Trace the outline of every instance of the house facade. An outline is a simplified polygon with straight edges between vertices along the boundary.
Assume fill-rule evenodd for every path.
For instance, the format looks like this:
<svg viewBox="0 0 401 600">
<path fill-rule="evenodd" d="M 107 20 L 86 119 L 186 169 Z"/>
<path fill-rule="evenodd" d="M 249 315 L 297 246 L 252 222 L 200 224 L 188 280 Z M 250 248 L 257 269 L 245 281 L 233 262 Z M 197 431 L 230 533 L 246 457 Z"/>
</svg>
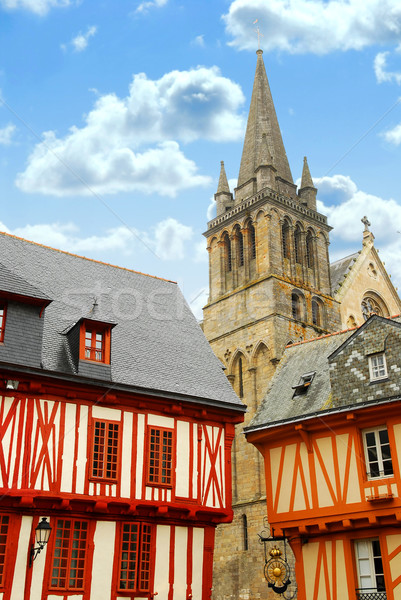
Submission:
<svg viewBox="0 0 401 600">
<path fill-rule="evenodd" d="M 232 519 L 231 498 L 231 450 L 235 424 L 243 420 L 244 407 L 232 389 L 175 283 L 61 252 L 4 234 L 0 234 L 0 600 L 67 600 L 155 598 L 162 600 L 209 599 L 211 592 L 215 524 Z M 44 521 L 52 527 L 48 542 L 32 561 L 36 527 Z"/>
<path fill-rule="evenodd" d="M 271 528 L 276 536 L 285 536 L 295 554 L 295 569 L 299 600 L 325 600 L 329 598 L 347 598 L 351 600 L 397 600 L 401 598 L 401 470 L 401 319 L 384 319 L 376 315 L 369 318 L 360 328 L 308 342 L 287 349 L 263 404 L 247 431 L 247 439 L 263 453 L 266 479 L 267 511 Z M 282 585 L 281 573 L 277 572 L 277 584 Z"/>
</svg>

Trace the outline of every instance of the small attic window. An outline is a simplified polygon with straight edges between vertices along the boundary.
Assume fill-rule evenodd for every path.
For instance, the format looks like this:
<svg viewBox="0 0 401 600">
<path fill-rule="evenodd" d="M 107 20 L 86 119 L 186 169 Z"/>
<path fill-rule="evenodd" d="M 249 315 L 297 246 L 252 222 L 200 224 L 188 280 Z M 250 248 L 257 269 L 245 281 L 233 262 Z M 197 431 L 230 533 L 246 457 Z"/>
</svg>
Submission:
<svg viewBox="0 0 401 600">
<path fill-rule="evenodd" d="M 5 323 L 6 319 L 6 315 L 7 305 L 3 302 L 1 302 L 0 305 L 0 343 L 4 341 Z"/>
<path fill-rule="evenodd" d="M 301 376 L 300 380 L 298 384 L 291 388 L 295 390 L 294 391 L 293 397 L 301 395 L 305 395 L 308 391 L 309 387 L 311 384 L 314 378 L 315 374 L 315 372 L 311 372 Z"/>
<path fill-rule="evenodd" d="M 111 328 L 110 324 L 88 321 L 84 320 L 81 324 L 80 331 L 80 359 L 95 362 L 110 364 L 110 346 Z"/>
</svg>

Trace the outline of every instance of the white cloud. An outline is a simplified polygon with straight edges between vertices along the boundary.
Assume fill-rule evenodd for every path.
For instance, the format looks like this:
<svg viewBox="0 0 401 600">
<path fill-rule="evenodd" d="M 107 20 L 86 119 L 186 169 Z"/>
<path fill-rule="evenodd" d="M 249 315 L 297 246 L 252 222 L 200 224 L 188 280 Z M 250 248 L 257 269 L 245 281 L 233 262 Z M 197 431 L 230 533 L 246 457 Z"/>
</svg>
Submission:
<svg viewBox="0 0 401 600">
<path fill-rule="evenodd" d="M 205 45 L 204 36 L 203 34 L 195 37 L 192 43 L 197 46 L 204 47 Z"/>
<path fill-rule="evenodd" d="M 393 128 L 386 131 L 387 132 L 382 133 L 382 137 L 388 142 L 395 145 L 400 145 L 401 141 L 401 123 L 400 123 Z"/>
<path fill-rule="evenodd" d="M 401 84 L 401 72 L 389 71 L 387 69 L 387 59 L 390 53 L 391 52 L 381 52 L 377 54 L 374 60 L 374 70 L 376 77 L 378 83 L 389 82 L 396 82 L 397 84 Z"/>
<path fill-rule="evenodd" d="M 55 8 L 62 7 L 66 7 L 71 5 L 71 0 L 0 0 L 0 7 L 9 10 L 16 10 L 20 9 L 29 11 L 37 14 L 41 16 L 45 15 L 50 9 Z"/>
<path fill-rule="evenodd" d="M 185 242 L 191 239 L 193 235 L 193 231 L 192 228 L 184 225 L 172 218 L 168 218 L 158 224 L 155 228 L 155 250 L 157 255 L 164 260 L 172 260 L 184 258 L 185 254 L 184 252 Z"/>
<path fill-rule="evenodd" d="M 349 247 L 351 242 L 361 245 L 363 228 L 361 219 L 366 215 L 371 223 L 371 230 L 375 237 L 375 247 L 380 249 L 380 258 L 385 261 L 387 270 L 393 277 L 393 285 L 401 287 L 401 263 L 399 259 L 401 252 L 401 235 L 396 231 L 400 229 L 401 217 L 401 206 L 393 199 L 383 199 L 358 189 L 356 185 L 349 177 L 341 175 L 336 175 L 313 180 L 319 190 L 318 211 L 328 216 L 328 220 L 333 229 L 331 236 L 333 242 L 344 243 Z"/>
<path fill-rule="evenodd" d="M 90 38 L 96 34 L 97 30 L 97 26 L 90 26 L 84 34 L 80 32 L 78 35 L 71 40 L 71 44 L 75 52 L 81 52 L 87 48 Z"/>
<path fill-rule="evenodd" d="M 140 3 L 136 10 L 136 12 L 145 12 L 150 9 L 155 7 L 159 8 L 167 4 L 168 0 L 147 0 L 145 1 Z"/>
<path fill-rule="evenodd" d="M 104 194 L 126 191 L 137 191 L 174 196 L 178 190 L 209 183 L 209 177 L 198 175 L 195 163 L 185 157 L 176 140 L 188 142 L 201 138 L 217 141 L 227 141 L 241 138 L 245 119 L 238 111 L 244 100 L 240 87 L 229 79 L 222 77 L 217 67 L 199 67 L 188 71 L 175 71 L 168 73 L 158 80 L 149 80 L 144 73 L 134 76 L 128 97 L 120 98 L 113 94 L 104 95 L 97 99 L 93 108 L 85 118 L 85 125 L 80 128 L 73 126 L 65 137 L 58 138 L 54 131 L 44 132 L 44 142 L 36 145 L 28 159 L 28 163 L 24 172 L 18 174 L 16 183 L 20 190 L 60 196 L 75 194 L 88 195 L 93 191 Z"/>
<path fill-rule="evenodd" d="M 374 44 L 399 43 L 401 28 L 401 3 L 397 0 L 268 0 L 235 0 L 231 3 L 228 14 L 224 15 L 227 31 L 233 38 L 232 44 L 242 49 L 255 49 L 254 19 L 258 17 L 258 25 L 262 34 L 261 45 L 265 50 L 280 50 L 292 53 L 306 53 L 323 54 L 334 51 L 358 50 Z"/>
<path fill-rule="evenodd" d="M 0 129 L 0 145 L 10 145 L 12 142 L 12 137 L 14 133 L 16 130 L 16 126 L 12 124 L 9 124 L 3 128 Z"/>
<path fill-rule="evenodd" d="M 56 248 L 75 253 L 87 255 L 97 255 L 107 252 L 118 251 L 119 253 L 130 254 L 142 246 L 154 251 L 158 258 L 165 260 L 182 260 L 185 256 L 185 245 L 193 236 L 192 228 L 182 224 L 172 218 L 166 218 L 149 231 L 140 231 L 132 227 L 121 226 L 107 230 L 103 235 L 94 235 L 86 237 L 81 236 L 79 228 L 73 223 L 45 223 L 20 227 L 10 231 L 4 224 L 0 223 L 0 230 L 5 231 L 14 235 Z"/>
</svg>

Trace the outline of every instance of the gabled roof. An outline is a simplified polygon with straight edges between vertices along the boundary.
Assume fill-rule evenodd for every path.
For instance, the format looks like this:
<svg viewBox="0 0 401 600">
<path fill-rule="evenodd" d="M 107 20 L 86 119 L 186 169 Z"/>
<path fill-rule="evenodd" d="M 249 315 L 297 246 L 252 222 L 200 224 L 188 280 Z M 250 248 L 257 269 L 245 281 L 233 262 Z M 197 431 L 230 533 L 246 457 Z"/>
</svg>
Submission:
<svg viewBox="0 0 401 600">
<path fill-rule="evenodd" d="M 0 255 L 5 268 L 0 271 L 0 286 L 16 286 L 24 281 L 31 294 L 37 288 L 54 301 L 45 309 L 42 356 L 43 370 L 74 375 L 72 363 L 69 359 L 68 341 L 65 332 L 83 317 L 96 316 L 91 311 L 95 304 L 100 320 L 116 324 L 112 332 L 112 345 L 111 376 L 113 384 L 120 384 L 144 391 L 153 390 L 188 398 L 245 410 L 244 406 L 234 392 L 209 344 L 175 283 L 53 249 L 0 232 Z"/>
<path fill-rule="evenodd" d="M 285 421 L 303 415 L 312 414 L 323 409 L 330 408 L 330 400 L 331 392 L 328 357 L 343 342 L 352 334 L 353 330 L 347 330 L 339 333 L 325 336 L 287 347 L 273 378 L 271 384 L 261 405 L 246 431 L 251 431 L 265 425 L 280 421 Z M 299 383 L 301 376 L 315 372 L 315 374 L 307 392 L 302 395 L 294 395 L 293 387 Z"/>
<path fill-rule="evenodd" d="M 261 145 L 265 134 L 269 151 L 273 159 L 273 165 L 277 170 L 277 176 L 293 184 L 293 180 L 281 134 L 279 125 L 266 73 L 263 58 L 263 51 L 259 49 L 257 53 L 257 63 L 250 107 L 238 180 L 238 187 L 252 179 L 255 175 L 255 169 L 259 166 L 258 162 L 261 155 Z"/>
<path fill-rule="evenodd" d="M 330 264 L 330 272 L 332 287 L 332 295 L 334 296 L 339 289 L 353 265 L 359 256 L 359 251 L 348 256 L 338 260 Z"/>
</svg>

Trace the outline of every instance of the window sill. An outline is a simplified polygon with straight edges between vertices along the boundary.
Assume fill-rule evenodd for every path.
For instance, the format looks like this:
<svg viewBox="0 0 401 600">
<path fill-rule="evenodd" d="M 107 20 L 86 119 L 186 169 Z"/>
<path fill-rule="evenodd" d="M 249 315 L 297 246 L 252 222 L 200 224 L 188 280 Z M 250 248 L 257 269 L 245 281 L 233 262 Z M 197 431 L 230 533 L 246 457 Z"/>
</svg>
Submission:
<svg viewBox="0 0 401 600">
<path fill-rule="evenodd" d="M 393 493 L 388 493 L 386 494 L 381 494 L 368 496 L 366 497 L 366 501 L 371 502 L 384 502 L 389 501 L 394 499 L 394 497 Z"/>
<path fill-rule="evenodd" d="M 390 377 L 386 376 L 385 377 L 373 379 L 370 380 L 370 385 L 374 385 L 374 384 L 386 382 L 391 380 L 388 378 Z"/>
</svg>

